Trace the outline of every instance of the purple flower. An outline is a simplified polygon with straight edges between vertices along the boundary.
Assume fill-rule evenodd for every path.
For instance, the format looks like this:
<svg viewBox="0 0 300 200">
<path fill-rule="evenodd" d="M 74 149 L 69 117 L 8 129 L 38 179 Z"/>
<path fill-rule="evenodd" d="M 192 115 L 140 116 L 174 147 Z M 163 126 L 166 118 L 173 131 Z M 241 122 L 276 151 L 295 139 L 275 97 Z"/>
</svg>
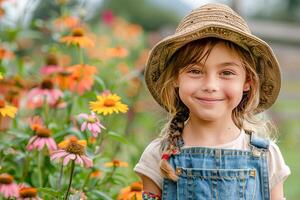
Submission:
<svg viewBox="0 0 300 200">
<path fill-rule="evenodd" d="M 13 177 L 11 175 L 4 173 L 5 174 L 0 174 L 0 195 L 1 193 L 4 197 L 5 198 L 11 198 L 18 197 L 19 188 L 18 188 L 17 184 L 13 182 Z"/>
<path fill-rule="evenodd" d="M 71 137 L 70 139 L 62 141 L 59 145 L 58 145 L 60 149 L 52 152 L 50 157 L 51 161 L 61 158 L 63 159 L 63 165 L 67 165 L 68 164 L 70 160 L 74 160 L 76 164 L 79 164 L 88 168 L 93 166 L 93 161 L 85 155 L 86 140 L 79 140 L 75 137 Z"/>
<path fill-rule="evenodd" d="M 30 139 L 27 146 L 27 150 L 29 150 L 30 151 L 34 149 L 41 150 L 45 147 L 43 146 L 47 146 L 47 147 L 50 152 L 57 149 L 57 147 L 56 143 L 52 137 L 51 136 L 51 132 L 50 130 L 46 128 L 41 127 L 36 130 L 36 135 L 30 138 Z"/>
<path fill-rule="evenodd" d="M 84 119 L 84 121 L 81 126 L 81 131 L 88 129 L 91 133 L 92 131 L 93 137 L 98 137 L 98 133 L 101 133 L 101 130 L 106 128 L 100 123 L 100 122 L 98 118 L 94 112 L 91 112 L 91 115 L 86 114 L 82 113 L 78 115 L 78 117 Z"/>
</svg>

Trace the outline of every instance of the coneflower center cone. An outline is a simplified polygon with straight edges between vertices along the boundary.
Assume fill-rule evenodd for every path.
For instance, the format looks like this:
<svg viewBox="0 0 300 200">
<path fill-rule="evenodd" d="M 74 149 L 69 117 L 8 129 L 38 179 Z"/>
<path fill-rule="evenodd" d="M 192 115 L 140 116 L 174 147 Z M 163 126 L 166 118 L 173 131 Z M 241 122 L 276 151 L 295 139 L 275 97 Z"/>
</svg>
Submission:
<svg viewBox="0 0 300 200">
<path fill-rule="evenodd" d="M 80 28 L 75 28 L 72 32 L 72 36 L 77 37 L 82 37 L 84 34 L 82 29 Z"/>
<path fill-rule="evenodd" d="M 46 64 L 49 65 L 54 65 L 54 66 L 58 65 L 58 62 L 56 56 L 52 54 L 51 54 L 47 56 L 46 60 Z"/>
<path fill-rule="evenodd" d="M 36 134 L 40 137 L 50 137 L 51 135 L 51 131 L 50 130 L 46 128 L 41 127 L 36 129 Z"/>
<path fill-rule="evenodd" d="M 96 122 L 96 118 L 93 116 L 89 116 L 87 120 L 88 123 L 95 123 Z"/>
<path fill-rule="evenodd" d="M 41 88 L 44 89 L 53 89 L 53 84 L 51 80 L 45 79 L 47 80 L 44 80 L 41 84 Z"/>
<path fill-rule="evenodd" d="M 13 176 L 12 176 L 8 174 L 0 174 L 0 184 L 11 184 L 13 181 Z"/>
<path fill-rule="evenodd" d="M 21 188 L 19 191 L 19 193 L 20 197 L 25 198 L 29 198 L 36 197 L 37 195 L 37 190 L 36 188 L 28 187 L 26 188 Z"/>
<path fill-rule="evenodd" d="M 71 140 L 67 146 L 65 150 L 70 153 L 76 154 L 79 155 L 83 155 L 84 153 L 84 151 L 85 147 L 79 144 L 75 141 L 73 141 Z"/>
</svg>

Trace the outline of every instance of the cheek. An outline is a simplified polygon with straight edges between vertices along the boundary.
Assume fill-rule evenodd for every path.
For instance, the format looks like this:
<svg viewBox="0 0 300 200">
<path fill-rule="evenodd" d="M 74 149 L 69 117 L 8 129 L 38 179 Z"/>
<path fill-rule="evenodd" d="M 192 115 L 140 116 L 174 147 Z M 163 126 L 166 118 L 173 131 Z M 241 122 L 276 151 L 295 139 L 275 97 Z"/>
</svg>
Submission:
<svg viewBox="0 0 300 200">
<path fill-rule="evenodd" d="M 233 100 L 238 103 L 241 101 L 243 94 L 243 88 L 239 85 L 241 84 L 232 84 L 231 86 L 226 88 L 225 90 L 224 88 L 225 94 L 227 97 L 228 98 Z"/>
<path fill-rule="evenodd" d="M 184 78 L 179 80 L 179 94 L 181 98 L 186 96 L 191 95 L 197 91 L 198 90 L 197 85 L 199 85 L 194 82 L 196 81 L 192 81 L 188 79 L 184 79 Z"/>
</svg>

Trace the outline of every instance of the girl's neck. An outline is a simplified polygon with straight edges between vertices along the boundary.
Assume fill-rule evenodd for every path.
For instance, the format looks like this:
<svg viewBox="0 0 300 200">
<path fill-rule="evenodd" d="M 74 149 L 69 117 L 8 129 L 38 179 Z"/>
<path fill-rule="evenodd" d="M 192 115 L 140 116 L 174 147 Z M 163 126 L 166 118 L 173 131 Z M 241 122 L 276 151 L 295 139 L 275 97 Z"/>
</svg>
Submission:
<svg viewBox="0 0 300 200">
<path fill-rule="evenodd" d="M 214 146 L 224 144 L 229 142 L 233 140 L 238 137 L 240 133 L 240 129 L 236 126 L 231 118 L 227 120 L 211 121 L 199 121 L 199 120 L 192 117 L 191 116 L 185 125 L 182 136 L 186 146 Z"/>
</svg>

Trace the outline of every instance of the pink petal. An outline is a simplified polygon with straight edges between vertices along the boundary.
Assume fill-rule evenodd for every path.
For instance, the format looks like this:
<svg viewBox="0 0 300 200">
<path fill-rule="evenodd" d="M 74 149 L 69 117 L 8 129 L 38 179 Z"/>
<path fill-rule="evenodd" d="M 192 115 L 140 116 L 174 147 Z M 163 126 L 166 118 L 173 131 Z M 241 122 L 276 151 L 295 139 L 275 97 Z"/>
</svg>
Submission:
<svg viewBox="0 0 300 200">
<path fill-rule="evenodd" d="M 30 144 L 37 138 L 36 134 L 35 136 L 31 137 L 29 141 L 28 140 L 28 144 Z"/>
<path fill-rule="evenodd" d="M 76 156 L 75 154 L 69 154 L 64 158 L 63 163 L 63 165 L 67 165 L 70 159 L 73 160 L 77 157 Z"/>
<path fill-rule="evenodd" d="M 100 132 L 100 127 L 95 124 L 93 125 L 94 131 L 95 132 Z"/>
<path fill-rule="evenodd" d="M 79 156 L 77 156 L 76 160 L 75 160 L 77 164 L 83 165 L 83 161 L 81 157 Z"/>
<path fill-rule="evenodd" d="M 30 151 L 33 150 L 33 145 L 31 144 L 29 145 L 27 145 L 26 149 Z"/>
<path fill-rule="evenodd" d="M 98 136 L 98 132 L 92 132 L 93 137 L 97 138 Z"/>
<path fill-rule="evenodd" d="M 93 161 L 89 158 L 88 157 L 83 155 L 83 156 L 80 157 L 83 159 L 83 160 L 86 167 L 88 167 L 88 168 L 93 166 Z"/>
<path fill-rule="evenodd" d="M 55 159 L 64 157 L 68 154 L 70 154 L 64 150 L 58 150 L 53 152 L 52 151 L 51 157 L 50 155 L 51 160 L 55 160 Z"/>
<path fill-rule="evenodd" d="M 36 139 L 32 144 L 34 149 L 38 149 L 40 144 L 41 139 L 42 138 L 38 137 Z"/>
<path fill-rule="evenodd" d="M 46 143 L 46 139 L 44 138 L 40 138 L 40 142 L 37 144 L 38 148 L 38 150 L 42 150 Z"/>
<path fill-rule="evenodd" d="M 83 124 L 81 126 L 81 131 L 84 131 L 86 129 L 87 123 L 88 122 L 83 122 Z"/>
<path fill-rule="evenodd" d="M 48 138 L 46 141 L 47 146 L 50 151 L 56 150 L 57 148 L 57 146 L 54 140 L 52 139 L 54 138 Z"/>
<path fill-rule="evenodd" d="M 88 128 L 91 132 L 92 128 L 92 124 L 90 123 L 88 123 Z"/>
</svg>

